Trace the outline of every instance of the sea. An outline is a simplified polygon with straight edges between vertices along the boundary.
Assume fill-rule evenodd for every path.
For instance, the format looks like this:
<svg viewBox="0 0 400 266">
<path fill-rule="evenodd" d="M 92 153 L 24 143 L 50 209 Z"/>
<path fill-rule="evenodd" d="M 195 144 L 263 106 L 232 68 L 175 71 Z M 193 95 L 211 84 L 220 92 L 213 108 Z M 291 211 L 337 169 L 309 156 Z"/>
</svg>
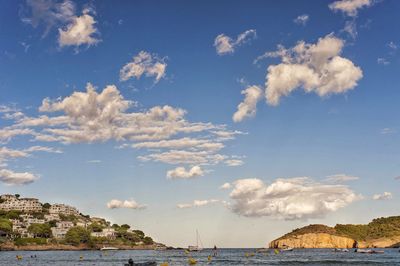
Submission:
<svg viewBox="0 0 400 266">
<path fill-rule="evenodd" d="M 400 265 L 400 253 L 398 249 L 384 249 L 384 254 L 368 254 L 356 253 L 351 250 L 348 252 L 335 252 L 331 249 L 297 249 L 277 254 L 272 250 L 262 253 L 256 253 L 254 249 L 219 249 L 217 256 L 209 257 L 214 251 L 206 249 L 200 252 L 187 254 L 182 250 L 152 251 L 153 250 L 107 251 L 108 252 L 100 251 L 0 251 L 0 265 L 4 265 L 11 266 L 15 265 L 38 266 L 46 265 L 59 266 L 64 265 L 68 266 L 77 265 L 122 266 L 127 264 L 130 258 L 136 263 L 140 263 L 154 261 L 159 265 L 166 262 L 169 266 L 189 265 L 189 258 L 193 258 L 197 261 L 197 265 Z M 16 256 L 20 256 L 19 261 Z"/>
</svg>

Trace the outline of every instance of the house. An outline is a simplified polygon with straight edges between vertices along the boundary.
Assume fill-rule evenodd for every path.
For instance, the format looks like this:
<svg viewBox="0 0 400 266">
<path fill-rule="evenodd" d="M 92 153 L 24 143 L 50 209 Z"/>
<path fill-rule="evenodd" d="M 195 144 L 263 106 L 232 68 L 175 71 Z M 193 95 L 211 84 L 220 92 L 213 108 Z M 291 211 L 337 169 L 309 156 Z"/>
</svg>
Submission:
<svg viewBox="0 0 400 266">
<path fill-rule="evenodd" d="M 65 238 L 65 236 L 70 228 L 75 226 L 74 225 L 72 222 L 68 221 L 61 221 L 56 223 L 56 227 L 52 227 L 51 229 L 53 237 L 59 239 Z"/>
<path fill-rule="evenodd" d="M 92 231 L 91 236 L 96 237 L 103 237 L 111 239 L 115 239 L 116 237 L 116 232 L 114 228 L 108 227 L 110 228 L 105 228 L 101 231 L 103 232 L 93 232 Z"/>
<path fill-rule="evenodd" d="M 47 222 L 50 221 L 59 221 L 60 219 L 59 215 L 57 214 L 46 214 L 45 213 L 44 218 Z"/>
<path fill-rule="evenodd" d="M 42 206 L 39 201 L 38 199 L 32 198 L 23 198 L 19 199 L 13 195 L 5 194 L 7 195 L 2 195 L 1 198 L 5 202 L 0 203 L 0 209 L 3 210 L 8 211 L 15 210 L 25 212 L 41 212 L 42 210 Z"/>
<path fill-rule="evenodd" d="M 79 214 L 79 212 L 77 208 L 68 205 L 62 204 L 53 204 L 49 209 L 49 213 L 52 214 L 58 214 L 69 215 L 73 215 L 78 216 Z"/>
</svg>

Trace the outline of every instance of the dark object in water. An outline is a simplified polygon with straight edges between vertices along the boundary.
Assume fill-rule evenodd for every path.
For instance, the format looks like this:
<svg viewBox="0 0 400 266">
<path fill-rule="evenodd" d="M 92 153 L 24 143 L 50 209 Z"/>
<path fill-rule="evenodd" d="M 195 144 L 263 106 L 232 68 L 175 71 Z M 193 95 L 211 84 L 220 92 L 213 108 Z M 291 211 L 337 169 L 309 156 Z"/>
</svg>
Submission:
<svg viewBox="0 0 400 266">
<path fill-rule="evenodd" d="M 131 259 L 129 259 L 128 262 L 129 263 L 124 265 L 127 266 L 157 266 L 157 263 L 154 261 L 147 262 L 137 263 L 133 263 L 135 262 Z"/>
</svg>

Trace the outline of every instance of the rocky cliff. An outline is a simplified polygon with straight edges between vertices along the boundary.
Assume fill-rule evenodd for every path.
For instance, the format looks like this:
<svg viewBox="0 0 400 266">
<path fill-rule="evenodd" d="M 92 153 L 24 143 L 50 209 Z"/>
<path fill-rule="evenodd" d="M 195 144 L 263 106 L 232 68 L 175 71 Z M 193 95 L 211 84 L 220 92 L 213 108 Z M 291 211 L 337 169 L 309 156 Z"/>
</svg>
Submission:
<svg viewBox="0 0 400 266">
<path fill-rule="evenodd" d="M 286 247 L 301 248 L 354 248 L 357 242 L 353 239 L 346 237 L 333 235 L 326 233 L 308 233 L 306 234 L 298 235 L 294 235 L 286 238 L 282 238 L 272 241 L 269 245 L 270 248 L 282 248 Z"/>
<path fill-rule="evenodd" d="M 364 248 L 377 248 L 400 247 L 400 216 L 393 216 L 389 217 L 383 217 L 372 220 L 369 224 L 337 224 L 336 226 L 332 227 L 320 224 L 315 224 L 296 229 L 289 233 L 281 237 L 270 242 L 269 247 L 274 248 L 292 247 L 295 248 L 351 248 L 355 247 Z"/>
</svg>

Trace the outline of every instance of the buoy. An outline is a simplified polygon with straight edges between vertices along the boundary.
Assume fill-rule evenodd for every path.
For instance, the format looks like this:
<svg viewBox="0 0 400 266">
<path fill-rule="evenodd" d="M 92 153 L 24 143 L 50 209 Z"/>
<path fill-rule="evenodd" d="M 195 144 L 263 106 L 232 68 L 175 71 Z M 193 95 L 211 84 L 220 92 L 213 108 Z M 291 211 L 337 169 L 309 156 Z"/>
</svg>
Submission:
<svg viewBox="0 0 400 266">
<path fill-rule="evenodd" d="M 193 265 L 197 264 L 197 260 L 193 258 L 189 258 L 188 263 L 189 261 L 189 265 Z"/>
<path fill-rule="evenodd" d="M 212 258 L 212 256 L 210 254 L 208 257 L 208 261 L 210 262 Z"/>
<path fill-rule="evenodd" d="M 183 251 L 186 253 L 184 254 L 188 254 L 191 253 L 187 250 Z"/>
<path fill-rule="evenodd" d="M 165 263 L 161 263 L 160 266 L 169 266 L 168 262 L 163 262 Z"/>
<path fill-rule="evenodd" d="M 280 252 L 278 249 L 274 249 L 274 253 L 277 254 L 281 253 Z"/>
<path fill-rule="evenodd" d="M 83 255 L 80 255 L 80 260 L 83 260 Z"/>
<path fill-rule="evenodd" d="M 22 258 L 22 255 L 18 255 L 16 256 L 17 260 L 22 260 L 23 256 Z"/>
</svg>

